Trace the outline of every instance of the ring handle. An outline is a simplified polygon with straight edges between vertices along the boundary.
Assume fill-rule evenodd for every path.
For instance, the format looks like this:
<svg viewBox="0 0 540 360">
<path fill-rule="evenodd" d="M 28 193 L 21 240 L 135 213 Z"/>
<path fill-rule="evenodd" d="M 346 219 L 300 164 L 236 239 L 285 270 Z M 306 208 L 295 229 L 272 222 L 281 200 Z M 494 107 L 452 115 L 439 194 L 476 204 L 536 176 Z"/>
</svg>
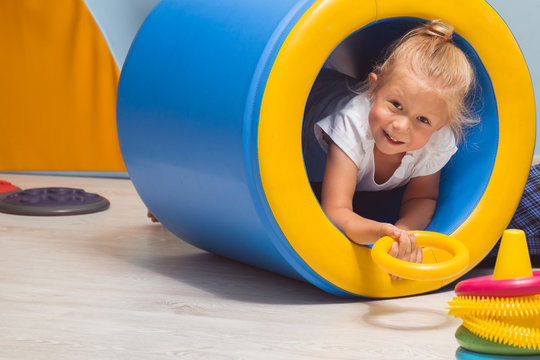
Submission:
<svg viewBox="0 0 540 360">
<path fill-rule="evenodd" d="M 421 246 L 437 248 L 448 252 L 453 256 L 450 260 L 438 263 L 421 264 L 408 262 L 395 258 L 388 254 L 394 241 L 393 238 L 386 236 L 379 239 L 373 246 L 371 252 L 371 256 L 374 262 L 383 270 L 391 274 L 405 279 L 429 281 L 430 280 L 442 280 L 454 277 L 464 271 L 469 264 L 469 252 L 466 246 L 456 239 L 446 235 L 434 232 L 424 231 L 413 231 L 416 238 L 417 246 Z"/>
</svg>

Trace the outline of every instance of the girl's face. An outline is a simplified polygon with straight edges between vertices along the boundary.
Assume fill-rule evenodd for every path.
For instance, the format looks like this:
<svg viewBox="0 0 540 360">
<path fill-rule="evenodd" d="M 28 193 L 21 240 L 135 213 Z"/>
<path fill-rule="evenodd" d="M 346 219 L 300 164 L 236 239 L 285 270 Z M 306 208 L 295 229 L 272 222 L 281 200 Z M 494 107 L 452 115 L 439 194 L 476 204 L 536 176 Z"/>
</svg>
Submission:
<svg viewBox="0 0 540 360">
<path fill-rule="evenodd" d="M 420 149 L 427 143 L 433 133 L 449 123 L 447 103 L 437 92 L 426 87 L 416 78 L 404 72 L 396 72 L 391 78 L 372 92 L 378 80 L 377 76 L 372 72 L 369 77 L 370 90 L 372 94 L 373 102 L 369 115 L 369 124 L 378 150 L 387 155 L 393 155 Z"/>
</svg>

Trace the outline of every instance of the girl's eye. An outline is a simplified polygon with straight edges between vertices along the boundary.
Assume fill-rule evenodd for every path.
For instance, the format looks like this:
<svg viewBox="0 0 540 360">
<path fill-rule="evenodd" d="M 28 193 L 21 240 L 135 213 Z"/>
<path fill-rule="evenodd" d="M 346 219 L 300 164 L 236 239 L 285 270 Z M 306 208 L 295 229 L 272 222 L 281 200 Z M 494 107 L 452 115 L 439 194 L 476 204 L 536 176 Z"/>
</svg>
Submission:
<svg viewBox="0 0 540 360">
<path fill-rule="evenodd" d="M 418 119 L 416 120 L 418 120 L 425 124 L 429 125 L 430 123 L 429 119 L 425 118 L 427 117 L 420 116 L 416 118 Z"/>
<path fill-rule="evenodd" d="M 403 110 L 403 108 L 401 104 L 399 102 L 395 101 L 391 101 L 391 103 L 395 108 L 399 110 Z"/>
</svg>

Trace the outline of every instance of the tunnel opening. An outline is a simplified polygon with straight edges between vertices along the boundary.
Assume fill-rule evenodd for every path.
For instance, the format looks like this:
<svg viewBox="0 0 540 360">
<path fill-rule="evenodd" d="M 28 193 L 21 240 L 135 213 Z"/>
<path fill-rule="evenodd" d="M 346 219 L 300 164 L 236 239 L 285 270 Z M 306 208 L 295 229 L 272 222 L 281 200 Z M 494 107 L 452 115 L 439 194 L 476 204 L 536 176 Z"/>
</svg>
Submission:
<svg viewBox="0 0 540 360">
<path fill-rule="evenodd" d="M 425 20 L 417 18 L 405 18 L 401 17 L 382 20 L 369 24 L 346 37 L 329 55 L 313 84 L 306 103 L 302 128 L 302 148 L 306 172 L 314 194 L 320 202 L 321 185 L 326 159 L 326 154 L 315 138 L 313 127 L 315 122 L 329 115 L 357 94 L 353 89 L 359 89 L 375 65 L 384 58 L 388 46 L 414 27 Z M 440 191 L 437 208 L 431 222 L 426 230 L 450 234 L 470 215 L 485 191 L 493 169 L 498 145 L 499 128 L 496 98 L 489 75 L 476 51 L 459 33 L 454 33 L 453 41 L 468 57 L 475 70 L 477 83 L 471 95 L 473 111 L 480 118 L 480 123 L 466 131 L 464 138 L 458 146 L 458 151 L 443 169 L 441 174 Z M 372 192 L 356 192 L 353 201 L 354 211 L 360 215 L 377 221 L 394 223 L 398 218 L 404 187 L 386 191 Z M 326 92 L 332 96 L 321 95 Z"/>
</svg>

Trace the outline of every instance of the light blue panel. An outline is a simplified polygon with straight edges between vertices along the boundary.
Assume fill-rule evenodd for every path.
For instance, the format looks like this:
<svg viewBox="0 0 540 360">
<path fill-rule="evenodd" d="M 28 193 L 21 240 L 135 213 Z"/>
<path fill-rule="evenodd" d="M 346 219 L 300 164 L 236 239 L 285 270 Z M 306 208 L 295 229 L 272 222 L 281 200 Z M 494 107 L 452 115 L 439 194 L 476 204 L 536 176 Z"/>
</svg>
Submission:
<svg viewBox="0 0 540 360">
<path fill-rule="evenodd" d="M 146 17 L 152 9 L 160 0 L 84 0 L 87 6 L 102 31 L 117 64 L 121 69 L 130 46 L 138 30 Z"/>
<path fill-rule="evenodd" d="M 540 101 L 538 95 L 540 88 L 540 47 L 538 44 L 538 33 L 536 29 L 536 25 L 540 11 L 540 0 L 487 0 L 488 3 L 496 10 L 506 23 L 516 39 L 526 60 L 532 80 L 535 91 L 536 109 L 538 115 L 540 111 Z M 537 115 L 536 140 L 540 138 L 540 127 Z M 540 155 L 540 142 L 537 140 L 535 150 L 535 155 Z M 492 41 L 497 42 L 496 37 Z"/>
</svg>

